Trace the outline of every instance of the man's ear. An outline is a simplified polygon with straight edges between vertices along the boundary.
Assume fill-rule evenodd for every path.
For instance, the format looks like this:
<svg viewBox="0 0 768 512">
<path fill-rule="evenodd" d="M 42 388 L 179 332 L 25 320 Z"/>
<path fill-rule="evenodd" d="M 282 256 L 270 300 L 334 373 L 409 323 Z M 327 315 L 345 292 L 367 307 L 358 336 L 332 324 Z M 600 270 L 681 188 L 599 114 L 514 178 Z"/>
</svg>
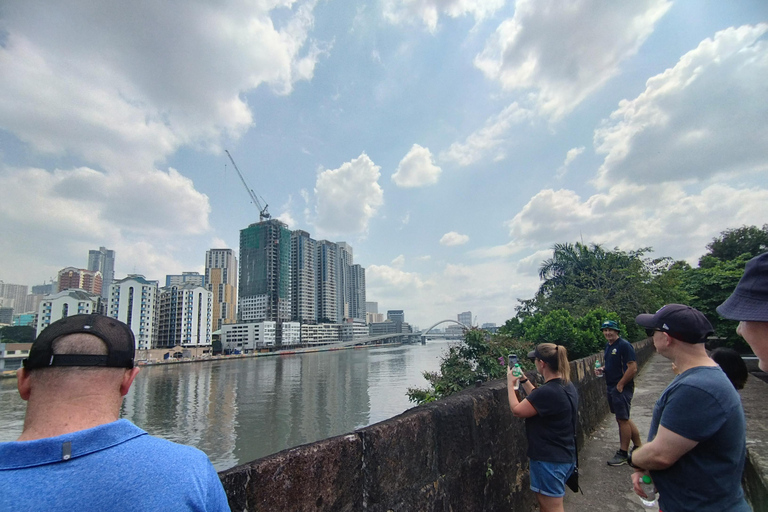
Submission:
<svg viewBox="0 0 768 512">
<path fill-rule="evenodd" d="M 139 367 L 135 367 L 131 369 L 124 372 L 122 381 L 120 387 L 121 396 L 125 396 L 128 392 L 134 380 L 140 369 Z"/>
<path fill-rule="evenodd" d="M 31 390 L 30 381 L 30 373 L 24 368 L 22 367 L 18 369 L 16 374 L 17 378 L 17 387 L 20 397 L 26 402 L 29 398 Z"/>
</svg>

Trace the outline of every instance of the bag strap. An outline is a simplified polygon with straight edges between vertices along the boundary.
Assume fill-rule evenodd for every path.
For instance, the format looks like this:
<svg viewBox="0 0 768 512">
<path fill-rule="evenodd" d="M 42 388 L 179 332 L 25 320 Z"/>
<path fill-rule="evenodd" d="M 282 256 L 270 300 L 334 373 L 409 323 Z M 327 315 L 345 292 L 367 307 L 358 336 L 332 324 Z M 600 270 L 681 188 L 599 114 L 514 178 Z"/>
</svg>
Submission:
<svg viewBox="0 0 768 512">
<path fill-rule="evenodd" d="M 574 442 L 576 457 L 576 466 L 578 469 L 578 453 L 577 430 L 577 423 L 578 413 L 575 407 L 574 401 L 571 396 L 567 392 L 564 384 L 562 387 L 563 391 L 571 405 L 572 419 L 573 426 L 574 432 Z"/>
</svg>

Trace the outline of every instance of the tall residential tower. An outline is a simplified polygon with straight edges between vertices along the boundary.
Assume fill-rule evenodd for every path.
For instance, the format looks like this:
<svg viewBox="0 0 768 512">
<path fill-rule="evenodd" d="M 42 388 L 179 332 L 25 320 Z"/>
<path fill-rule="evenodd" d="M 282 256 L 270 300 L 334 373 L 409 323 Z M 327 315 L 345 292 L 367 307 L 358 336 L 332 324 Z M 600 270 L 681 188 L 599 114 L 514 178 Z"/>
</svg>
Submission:
<svg viewBox="0 0 768 512">
<path fill-rule="evenodd" d="M 239 322 L 288 321 L 291 317 L 291 303 L 290 299 L 291 281 L 290 255 L 291 251 L 291 232 L 285 224 L 275 218 L 252 224 L 240 232 L 240 271 L 238 291 L 238 318 Z"/>
<path fill-rule="evenodd" d="M 88 256 L 88 263 L 87 270 L 101 272 L 102 278 L 102 283 L 101 296 L 105 299 L 109 298 L 110 286 L 114 279 L 115 251 L 101 247 L 97 250 L 90 250 Z"/>
<path fill-rule="evenodd" d="M 235 252 L 231 249 L 211 249 L 206 251 L 205 272 L 205 281 L 207 289 L 213 293 L 212 320 L 212 330 L 219 330 L 225 324 L 236 324 L 238 270 Z"/>
</svg>

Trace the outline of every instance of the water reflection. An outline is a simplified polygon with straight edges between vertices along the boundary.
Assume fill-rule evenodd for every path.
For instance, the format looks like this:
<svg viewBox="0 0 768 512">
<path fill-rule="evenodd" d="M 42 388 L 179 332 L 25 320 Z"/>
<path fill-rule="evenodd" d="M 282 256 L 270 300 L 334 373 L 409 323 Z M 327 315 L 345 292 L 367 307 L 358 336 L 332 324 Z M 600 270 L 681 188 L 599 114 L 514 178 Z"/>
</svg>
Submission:
<svg viewBox="0 0 768 512">
<path fill-rule="evenodd" d="M 217 469 L 221 470 L 291 447 L 342 434 L 396 415 L 412 406 L 405 394 L 408 387 L 427 386 L 421 372 L 439 369 L 439 356 L 449 347 L 446 341 L 430 341 L 426 346 L 414 345 L 385 348 L 362 349 L 174 365 L 162 365 L 142 368 L 123 404 L 121 414 L 151 434 L 199 448 L 209 456 Z M 0 379 L 0 441 L 15 440 L 21 431 L 25 405 L 16 392 L 15 379 Z"/>
</svg>

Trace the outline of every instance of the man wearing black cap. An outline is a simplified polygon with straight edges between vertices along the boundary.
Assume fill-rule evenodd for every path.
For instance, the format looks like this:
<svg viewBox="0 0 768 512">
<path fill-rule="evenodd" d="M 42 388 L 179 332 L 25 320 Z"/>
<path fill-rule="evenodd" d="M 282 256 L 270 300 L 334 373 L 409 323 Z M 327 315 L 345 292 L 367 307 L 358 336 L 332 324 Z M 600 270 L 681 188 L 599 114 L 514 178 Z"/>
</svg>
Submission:
<svg viewBox="0 0 768 512">
<path fill-rule="evenodd" d="M 604 351 L 604 367 L 603 374 L 605 378 L 608 404 L 610 412 L 614 414 L 619 428 L 620 444 L 619 449 L 611 459 L 607 461 L 607 465 L 618 466 L 626 464 L 627 461 L 630 439 L 636 448 L 641 445 L 640 434 L 635 424 L 630 418 L 631 403 L 634 391 L 634 377 L 637 373 L 637 367 L 635 351 L 630 342 L 620 336 L 620 329 L 618 323 L 612 320 L 606 320 L 601 325 L 601 330 L 607 342 Z"/>
<path fill-rule="evenodd" d="M 74 315 L 52 323 L 36 339 L 22 368 L 17 371 L 18 388 L 21 398 L 28 402 L 22 434 L 16 442 L 0 443 L 0 510 L 206 510 L 229 510 L 226 495 L 216 472 L 205 454 L 196 449 L 153 437 L 119 416 L 121 404 L 139 370 L 133 364 L 135 342 L 133 334 L 127 325 L 114 319 L 98 315 Z"/>
<path fill-rule="evenodd" d="M 759 360 L 759 368 L 763 371 L 768 371 L 768 251 L 751 259 L 747 264 L 743 275 L 731 296 L 716 309 L 723 318 L 740 321 L 736 331 L 750 346 Z"/>
<path fill-rule="evenodd" d="M 688 306 L 670 303 L 653 314 L 641 314 L 636 317 L 637 323 L 647 329 L 659 354 L 673 361 L 678 370 L 678 375 L 664 391 L 655 405 L 647 443 L 630 454 L 629 462 L 636 470 L 632 477 L 635 493 L 645 496 L 640 484 L 641 476 L 649 473 L 659 493 L 659 508 L 665 512 L 691 511 L 704 512 L 734 511 L 747 512 L 751 510 L 744 497 L 741 480 L 746 454 L 745 418 L 739 394 L 718 365 L 707 356 L 704 343 L 713 330 L 711 324 L 701 312 Z"/>
</svg>

